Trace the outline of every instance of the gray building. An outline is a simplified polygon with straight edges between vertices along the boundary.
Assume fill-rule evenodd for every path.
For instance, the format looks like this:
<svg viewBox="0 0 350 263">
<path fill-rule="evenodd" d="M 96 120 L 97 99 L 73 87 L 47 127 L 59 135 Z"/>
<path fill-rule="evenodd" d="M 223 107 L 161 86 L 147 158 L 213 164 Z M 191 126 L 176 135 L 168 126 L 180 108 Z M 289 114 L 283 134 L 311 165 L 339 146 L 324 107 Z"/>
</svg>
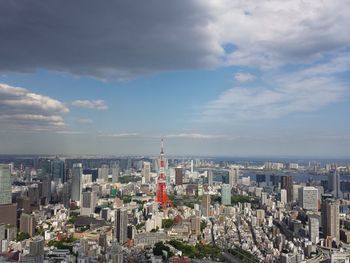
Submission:
<svg viewBox="0 0 350 263">
<path fill-rule="evenodd" d="M 0 205 L 12 204 L 12 196 L 10 170 L 10 166 L 5 164 L 0 164 Z"/>
<path fill-rule="evenodd" d="M 81 184 L 83 168 L 81 163 L 75 163 L 74 165 L 73 163 L 72 174 L 72 180 L 71 191 L 72 189 L 71 195 L 71 199 L 76 201 L 80 201 L 81 191 L 82 186 Z"/>
<path fill-rule="evenodd" d="M 231 186 L 228 184 L 223 184 L 221 190 L 221 201 L 222 205 L 231 205 Z"/>
<path fill-rule="evenodd" d="M 115 236 L 118 243 L 122 245 L 128 240 L 127 235 L 127 230 L 128 218 L 127 209 L 125 208 L 120 208 L 116 210 L 115 215 Z"/>
</svg>

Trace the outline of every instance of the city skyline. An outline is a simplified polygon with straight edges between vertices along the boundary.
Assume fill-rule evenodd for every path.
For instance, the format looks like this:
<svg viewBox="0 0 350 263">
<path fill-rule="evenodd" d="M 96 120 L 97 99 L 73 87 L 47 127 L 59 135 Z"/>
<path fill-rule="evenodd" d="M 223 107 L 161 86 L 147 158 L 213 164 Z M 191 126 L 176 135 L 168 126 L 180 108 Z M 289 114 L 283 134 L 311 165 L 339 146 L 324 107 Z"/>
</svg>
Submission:
<svg viewBox="0 0 350 263">
<path fill-rule="evenodd" d="M 349 3 L 345 1 L 319 2 L 283 1 L 236 2 L 232 1 L 179 1 L 166 4 L 160 1 L 134 4 L 111 1 L 101 5 L 91 1 L 84 1 L 84 5 L 63 1 L 59 3 L 47 2 L 39 4 L 33 1 L 23 4 L 18 0 L 0 3 L 0 38 L 2 43 L 0 69 L 0 154 L 57 154 L 156 155 L 160 138 L 166 139 L 167 155 L 228 156 L 257 156 L 348 157 L 350 153 L 350 125 L 346 117 L 350 110 L 349 101 L 350 39 L 346 29 L 350 25 Z"/>
</svg>

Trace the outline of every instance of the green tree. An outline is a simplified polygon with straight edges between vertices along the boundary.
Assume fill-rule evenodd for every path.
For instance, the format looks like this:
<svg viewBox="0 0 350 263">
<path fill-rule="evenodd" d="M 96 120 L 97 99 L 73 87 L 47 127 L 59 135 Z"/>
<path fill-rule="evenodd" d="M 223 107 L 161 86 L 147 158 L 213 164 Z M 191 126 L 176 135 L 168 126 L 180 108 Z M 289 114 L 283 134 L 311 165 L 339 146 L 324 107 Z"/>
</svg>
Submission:
<svg viewBox="0 0 350 263">
<path fill-rule="evenodd" d="M 174 224 L 174 220 L 172 219 L 163 219 L 162 222 L 162 227 L 167 229 L 172 227 Z"/>
</svg>

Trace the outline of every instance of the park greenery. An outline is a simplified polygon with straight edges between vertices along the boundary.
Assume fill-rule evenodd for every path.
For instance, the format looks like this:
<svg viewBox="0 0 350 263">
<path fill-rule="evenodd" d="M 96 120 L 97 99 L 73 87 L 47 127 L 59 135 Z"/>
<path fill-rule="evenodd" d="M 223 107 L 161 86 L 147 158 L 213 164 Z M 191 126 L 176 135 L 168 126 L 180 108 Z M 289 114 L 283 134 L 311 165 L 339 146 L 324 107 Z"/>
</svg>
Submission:
<svg viewBox="0 0 350 263">
<path fill-rule="evenodd" d="M 212 257 L 210 258 L 219 258 L 221 252 L 220 248 L 214 245 L 208 244 L 202 244 L 198 243 L 194 246 L 184 242 L 176 240 L 171 240 L 167 242 L 167 243 L 172 246 L 176 249 L 182 251 L 183 255 L 192 258 L 197 258 L 199 259 Z"/>
<path fill-rule="evenodd" d="M 18 232 L 16 237 L 16 241 L 19 242 L 30 238 L 30 235 L 28 233 L 22 232 Z"/>
<path fill-rule="evenodd" d="M 172 219 L 163 219 L 162 222 L 162 227 L 166 229 L 171 228 L 174 224 L 174 220 Z"/>
</svg>

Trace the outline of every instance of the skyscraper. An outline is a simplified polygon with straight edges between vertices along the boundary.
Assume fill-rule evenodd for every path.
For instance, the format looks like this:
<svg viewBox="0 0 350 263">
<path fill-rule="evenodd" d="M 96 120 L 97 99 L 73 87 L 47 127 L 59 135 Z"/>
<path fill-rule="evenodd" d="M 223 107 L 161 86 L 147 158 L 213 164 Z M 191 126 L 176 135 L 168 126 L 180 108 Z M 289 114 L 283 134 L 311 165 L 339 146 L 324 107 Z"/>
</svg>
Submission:
<svg viewBox="0 0 350 263">
<path fill-rule="evenodd" d="M 223 184 L 221 190 L 221 201 L 222 205 L 231 205 L 231 188 L 229 184 Z"/>
<path fill-rule="evenodd" d="M 309 187 L 302 187 L 298 189 L 298 198 L 299 206 L 307 210 L 318 210 L 318 190 L 317 188 L 308 186 Z"/>
<path fill-rule="evenodd" d="M 287 200 L 288 202 L 292 202 L 293 200 L 293 180 L 292 176 L 281 176 L 281 189 L 286 189 L 287 193 Z"/>
<path fill-rule="evenodd" d="M 119 172 L 120 174 L 119 165 L 118 166 L 117 162 L 112 162 L 110 165 L 111 172 L 112 176 L 112 182 L 115 183 L 119 182 Z"/>
<path fill-rule="evenodd" d="M 127 230 L 128 218 L 127 209 L 125 208 L 118 208 L 115 213 L 115 236 L 118 243 L 122 245 L 127 241 Z"/>
<path fill-rule="evenodd" d="M 330 238 L 334 240 L 338 243 L 339 241 L 340 232 L 339 227 L 339 202 L 331 199 L 328 199 L 323 201 L 322 206 L 322 220 L 323 232 L 324 238 Z"/>
<path fill-rule="evenodd" d="M 65 176 L 65 174 L 64 161 L 56 157 L 51 163 L 51 179 L 56 182 L 57 182 L 61 181 L 59 182 L 63 183 L 66 181 Z"/>
<path fill-rule="evenodd" d="M 82 193 L 82 198 L 80 208 L 80 214 L 84 216 L 89 216 L 93 214 L 94 214 L 95 209 L 97 201 L 97 193 L 94 191 L 88 191 Z"/>
<path fill-rule="evenodd" d="M 11 185 L 10 170 L 10 166 L 5 164 L 0 164 L 0 205 L 4 204 L 11 204 L 12 202 L 12 194 Z"/>
<path fill-rule="evenodd" d="M 100 168 L 98 168 L 98 179 L 103 182 L 108 182 L 109 166 L 105 164 L 104 164 L 100 166 L 102 167 Z"/>
<path fill-rule="evenodd" d="M 319 218 L 315 215 L 309 215 L 308 217 L 309 235 L 310 241 L 315 244 L 318 243 L 319 239 Z"/>
<path fill-rule="evenodd" d="M 176 169 L 175 167 L 175 185 L 182 185 L 183 183 L 183 169 L 181 167 L 177 167 Z"/>
<path fill-rule="evenodd" d="M 342 193 L 340 189 L 340 175 L 337 170 L 338 169 L 334 169 L 333 171 L 329 173 L 328 178 L 328 191 L 332 193 L 335 198 L 342 198 Z"/>
<path fill-rule="evenodd" d="M 150 182 L 150 178 L 151 166 L 150 162 L 143 162 L 142 176 L 143 176 L 145 184 L 149 184 Z"/>
<path fill-rule="evenodd" d="M 208 181 L 208 185 L 210 186 L 213 185 L 213 171 L 211 170 L 209 170 L 207 174 Z"/>
<path fill-rule="evenodd" d="M 239 166 L 234 165 L 232 166 L 231 167 L 229 173 L 229 184 L 231 187 L 231 189 L 234 185 L 238 184 L 239 176 Z"/>
<path fill-rule="evenodd" d="M 22 212 L 20 219 L 20 232 L 27 233 L 31 236 L 33 236 L 35 232 L 35 223 L 34 216 L 29 214 L 23 213 Z"/>
<path fill-rule="evenodd" d="M 280 194 L 280 199 L 281 203 L 286 204 L 287 204 L 287 190 L 285 189 L 281 189 Z"/>
<path fill-rule="evenodd" d="M 202 200 L 202 207 L 201 205 L 202 210 L 202 214 L 204 217 L 208 217 L 210 214 L 210 206 L 211 200 L 210 195 L 206 194 L 207 195 L 203 195 Z"/>
<path fill-rule="evenodd" d="M 71 199 L 76 201 L 80 201 L 81 190 L 82 186 L 81 185 L 82 171 L 83 171 L 81 163 L 75 163 L 74 165 L 73 163 L 72 174 L 72 184 L 71 188 L 72 190 Z"/>
</svg>

